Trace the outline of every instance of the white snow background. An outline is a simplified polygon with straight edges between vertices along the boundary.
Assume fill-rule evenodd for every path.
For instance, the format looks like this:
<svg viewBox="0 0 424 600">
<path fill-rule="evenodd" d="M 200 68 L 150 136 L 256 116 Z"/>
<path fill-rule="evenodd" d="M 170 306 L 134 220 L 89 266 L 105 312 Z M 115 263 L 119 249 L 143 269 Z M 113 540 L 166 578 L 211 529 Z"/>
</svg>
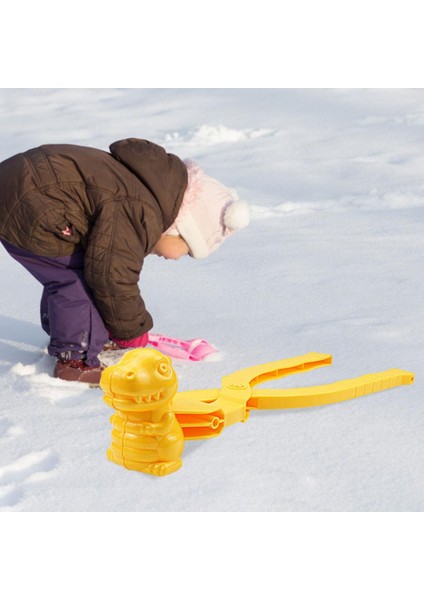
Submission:
<svg viewBox="0 0 424 600">
<path fill-rule="evenodd" d="M 190 512 L 203 511 L 375 511 L 422 511 L 424 507 L 424 465 L 423 339 L 424 89 L 1 89 L 0 94 L 0 160 L 43 143 L 73 143 L 108 149 L 110 142 L 127 137 L 148 138 L 184 158 L 195 158 L 208 173 L 236 189 L 252 206 L 252 223 L 207 260 L 166 261 L 152 256 L 146 260 L 139 286 L 155 321 L 153 331 L 183 338 L 204 337 L 219 349 L 217 360 L 198 363 L 174 361 L 182 390 L 220 387 L 221 376 L 245 367 L 315 351 L 333 354 L 333 366 L 271 382 L 272 387 L 318 385 L 397 367 L 415 372 L 416 383 L 335 405 L 298 410 L 253 412 L 247 422 L 234 425 L 212 440 L 186 442 L 180 471 L 161 479 L 119 467 L 105 459 L 111 433 L 111 409 L 103 402 L 101 391 L 52 379 L 54 360 L 44 352 L 48 339 L 39 326 L 38 311 L 41 286 L 0 247 L 2 293 L 0 299 L 0 510 L 5 512 L 84 511 Z"/>
</svg>

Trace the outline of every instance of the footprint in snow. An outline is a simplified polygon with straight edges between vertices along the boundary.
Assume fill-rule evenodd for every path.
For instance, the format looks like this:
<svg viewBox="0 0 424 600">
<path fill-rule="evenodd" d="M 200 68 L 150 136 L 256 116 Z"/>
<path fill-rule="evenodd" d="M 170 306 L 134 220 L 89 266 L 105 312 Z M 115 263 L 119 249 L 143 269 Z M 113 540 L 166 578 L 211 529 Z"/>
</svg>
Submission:
<svg viewBox="0 0 424 600">
<path fill-rule="evenodd" d="M 23 433 L 23 429 L 19 427 L 14 425 L 8 418 L 2 417 L 0 419 L 0 439 L 11 438 L 17 437 Z"/>
<path fill-rule="evenodd" d="M 52 472 L 58 464 L 58 456 L 50 450 L 42 450 L 44 451 L 31 452 L 22 456 L 15 461 L 7 465 L 0 467 L 0 507 L 10 507 L 14 506 L 20 502 L 32 485 L 47 478 L 52 476 Z"/>
</svg>

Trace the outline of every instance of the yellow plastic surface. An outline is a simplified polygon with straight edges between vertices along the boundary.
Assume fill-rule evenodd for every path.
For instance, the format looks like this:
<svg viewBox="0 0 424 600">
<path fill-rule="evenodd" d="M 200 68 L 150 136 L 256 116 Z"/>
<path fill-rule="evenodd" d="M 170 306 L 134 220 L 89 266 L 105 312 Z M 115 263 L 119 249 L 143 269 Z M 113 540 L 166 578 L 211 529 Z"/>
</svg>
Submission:
<svg viewBox="0 0 424 600">
<path fill-rule="evenodd" d="M 398 386 L 413 383 L 414 373 L 396 369 L 362 376 L 356 378 L 325 385 L 299 388 L 269 390 L 271 389 L 253 390 L 254 386 L 264 382 L 331 364 L 332 358 L 330 354 L 310 353 L 296 357 L 285 359 L 240 370 L 223 377 L 221 389 L 200 390 L 176 393 L 174 404 L 174 411 L 182 427 L 185 439 L 202 439 L 219 435 L 225 427 L 240 421 L 246 421 L 252 409 L 290 409 L 317 406 L 344 401 Z"/>
<path fill-rule="evenodd" d="M 117 411 L 111 418 L 112 427 L 112 443 L 106 455 L 112 461 L 127 468 L 159 476 L 167 475 L 179 469 L 182 465 L 181 457 L 184 446 L 183 432 L 172 409 L 172 402 L 178 386 L 177 378 L 170 359 L 156 350 L 148 349 L 127 351 L 116 365 L 106 368 L 101 375 L 100 387 L 104 392 L 104 401 Z"/>
<path fill-rule="evenodd" d="M 100 383 L 106 403 L 117 411 L 110 419 L 113 426 L 112 443 L 107 453 L 109 459 L 122 466 L 155 475 L 168 475 L 182 466 L 181 457 L 185 439 L 203 439 L 219 435 L 225 427 L 247 419 L 251 410 L 264 409 L 292 409 L 324 405 L 356 398 L 398 386 L 414 383 L 414 373 L 395 369 L 324 385 L 285 389 L 254 389 L 258 384 L 331 364 L 332 358 L 330 354 L 311 353 L 243 369 L 223 377 L 221 389 L 197 390 L 177 393 L 178 381 L 170 359 L 156 350 L 143 348 L 126 352 L 119 362 L 103 371 Z"/>
</svg>

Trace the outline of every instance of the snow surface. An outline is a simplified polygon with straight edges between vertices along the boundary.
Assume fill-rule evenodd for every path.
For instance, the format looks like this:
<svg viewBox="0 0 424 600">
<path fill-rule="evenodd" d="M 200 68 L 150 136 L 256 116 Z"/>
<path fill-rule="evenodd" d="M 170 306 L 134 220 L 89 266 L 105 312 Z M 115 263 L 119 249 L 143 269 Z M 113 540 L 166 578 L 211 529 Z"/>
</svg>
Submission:
<svg viewBox="0 0 424 600">
<path fill-rule="evenodd" d="M 204 337 L 220 350 L 215 360 L 202 363 L 174 362 L 182 390 L 219 387 L 221 376 L 244 367 L 315 351 L 333 354 L 333 366 L 272 382 L 272 387 L 316 385 L 396 367 L 416 372 L 415 384 L 331 406 L 299 410 L 254 412 L 246 423 L 234 424 L 213 440 L 186 442 L 182 470 L 162 479 L 119 468 L 104 457 L 111 437 L 110 409 L 102 400 L 101 391 L 52 379 L 53 359 L 44 353 L 47 340 L 38 323 L 39 284 L 0 248 L 2 290 L 0 305 L 0 511 L 422 511 L 424 507 L 424 411 L 421 369 L 423 357 L 424 90 L 346 89 L 4 89 L 0 91 L 1 159 L 39 144 L 59 142 L 81 144 L 107 149 L 110 142 L 127 137 L 145 137 L 186 158 L 194 158 L 211 174 L 236 189 L 252 206 L 252 225 L 229 240 L 221 250 L 203 262 L 185 258 L 178 262 L 148 257 L 139 285 L 155 320 L 154 332 L 183 338 Z"/>
</svg>

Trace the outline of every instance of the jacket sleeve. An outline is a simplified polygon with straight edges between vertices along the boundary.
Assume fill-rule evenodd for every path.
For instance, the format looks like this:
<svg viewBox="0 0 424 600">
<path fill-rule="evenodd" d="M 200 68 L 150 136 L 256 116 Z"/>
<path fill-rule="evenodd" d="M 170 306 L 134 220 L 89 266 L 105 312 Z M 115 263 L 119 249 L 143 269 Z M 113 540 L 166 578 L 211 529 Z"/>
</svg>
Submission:
<svg viewBox="0 0 424 600">
<path fill-rule="evenodd" d="M 85 254 L 84 274 L 86 282 L 93 294 L 99 312 L 107 328 L 113 336 L 126 340 L 137 337 L 151 329 L 153 322 L 140 294 L 138 283 L 146 251 L 146 236 L 139 218 L 131 218 L 130 211 L 131 201 L 127 200 L 122 202 L 114 201 L 107 202 L 100 211 L 92 228 Z"/>
</svg>

